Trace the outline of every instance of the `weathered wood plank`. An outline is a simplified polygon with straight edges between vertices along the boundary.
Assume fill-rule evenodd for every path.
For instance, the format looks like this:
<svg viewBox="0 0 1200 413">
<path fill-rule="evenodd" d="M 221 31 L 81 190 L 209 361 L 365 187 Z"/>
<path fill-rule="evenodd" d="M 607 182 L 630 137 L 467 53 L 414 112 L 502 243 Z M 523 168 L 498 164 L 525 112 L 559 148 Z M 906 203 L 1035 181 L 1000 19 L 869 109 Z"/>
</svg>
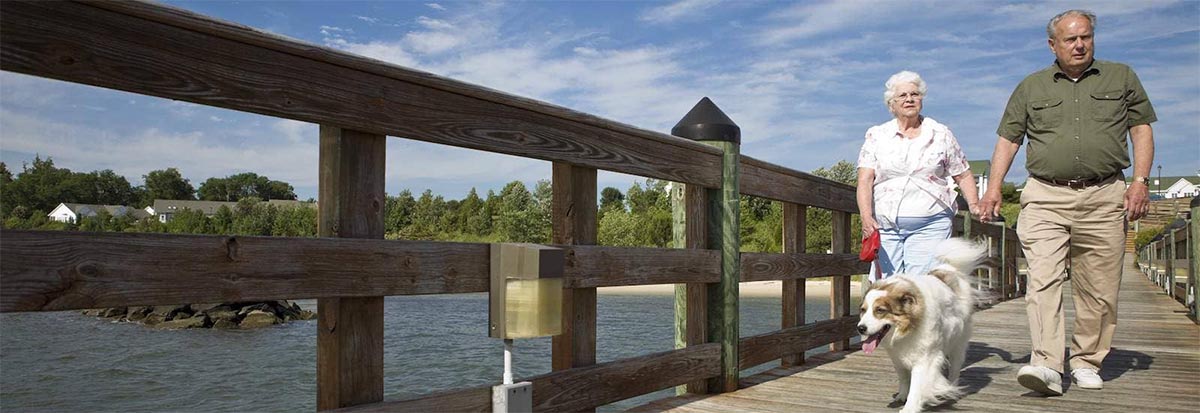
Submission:
<svg viewBox="0 0 1200 413">
<path fill-rule="evenodd" d="M 851 311 L 850 292 L 851 283 L 849 277 L 832 277 L 830 288 L 830 318 L 835 319 L 849 316 Z M 851 250 L 852 231 L 851 227 L 851 217 L 849 213 L 837 211 L 832 211 L 832 230 L 831 251 L 835 254 L 848 254 Z M 849 339 L 833 343 L 830 347 L 831 352 L 845 350 L 849 344 Z"/>
<path fill-rule="evenodd" d="M 557 244 L 578 245 L 596 244 L 598 235 L 596 188 L 597 170 L 557 162 L 553 164 L 552 227 L 552 241 Z M 552 368 L 556 371 L 595 364 L 596 354 L 597 291 L 595 287 L 585 288 L 565 288 L 562 292 L 562 333 L 552 338 Z"/>
<path fill-rule="evenodd" d="M 754 336 L 742 338 L 739 345 L 739 369 L 745 369 L 777 359 L 789 354 L 802 353 L 808 350 L 838 341 L 857 335 L 856 326 L 858 321 L 858 317 L 846 317 L 838 319 L 825 320 L 797 327 L 791 327 L 772 332 Z"/>
<path fill-rule="evenodd" d="M 521 380 L 533 382 L 534 411 L 574 411 L 585 410 L 692 381 L 720 375 L 720 344 L 711 343 L 691 347 L 550 373 Z M 392 401 L 336 410 L 340 413 L 385 412 L 491 412 L 490 386 L 441 393 L 412 400 Z"/>
<path fill-rule="evenodd" d="M 685 282 L 706 283 L 718 282 L 720 275 L 720 252 L 716 250 L 579 246 L 569 247 L 566 251 L 566 260 L 564 286 L 568 288 L 584 288 L 631 285 L 668 284 Z"/>
<path fill-rule="evenodd" d="M 720 152 L 688 140 L 626 126 L 527 99 L 516 99 L 501 93 L 321 47 L 269 35 L 245 27 L 154 4 L 142 3 L 127 4 L 50 2 L 7 2 L 0 25 L 0 63 L 4 70 L 313 123 L 345 125 L 370 132 L 544 160 L 568 162 L 577 165 L 712 187 L 720 186 Z"/>
<path fill-rule="evenodd" d="M 790 254 L 803 253 L 806 245 L 807 207 L 784 201 L 782 205 L 782 252 Z M 806 284 L 805 280 L 788 279 L 783 282 L 781 289 L 781 328 L 785 329 L 804 325 L 806 317 Z M 800 352 L 792 354 L 785 354 L 781 359 L 781 366 L 788 367 L 804 363 L 804 352 Z M 744 268 L 741 275 L 744 279 L 749 271 Z M 749 261 L 748 257 L 743 256 L 743 265 Z"/>
<path fill-rule="evenodd" d="M 777 280 L 791 280 L 835 276 L 864 274 L 869 271 L 870 264 L 859 261 L 858 256 L 854 254 L 769 253 L 741 253 L 741 282 Z"/>
<path fill-rule="evenodd" d="M 681 183 L 673 183 L 671 194 L 673 225 L 673 244 L 674 248 L 701 250 L 707 247 L 707 210 L 706 189 L 697 185 L 689 185 Z M 707 343 L 707 284 L 694 282 L 675 285 L 674 310 L 675 348 L 682 348 Z M 677 394 L 691 393 L 702 394 L 707 392 L 707 380 L 698 380 L 676 387 Z M 718 260 L 715 264 L 710 264 L 704 267 L 716 270 L 719 266 Z M 716 251 L 709 250 L 713 257 L 719 257 Z"/>
<path fill-rule="evenodd" d="M 842 183 L 793 170 L 742 155 L 741 162 L 740 189 L 741 193 L 780 201 L 851 213 L 858 213 L 854 187 Z"/>
<path fill-rule="evenodd" d="M 338 297 L 469 293 L 488 292 L 488 244 L 390 240 L 232 236 L 131 233 L 94 233 L 51 231 L 2 230 L 0 234 L 0 312 L 64 310 L 142 305 Z M 565 285 L 582 287 L 718 281 L 718 254 L 710 250 L 649 249 L 588 246 L 560 246 L 566 250 Z"/>
<path fill-rule="evenodd" d="M 383 401 L 383 357 L 384 305 L 382 296 L 355 297 L 322 298 L 318 300 L 317 352 L 317 409 L 322 410 Z M 318 233 L 321 237 L 338 238 L 358 238 L 382 240 L 384 236 L 385 170 L 386 136 L 321 125 L 319 140 L 319 188 Z"/>
</svg>

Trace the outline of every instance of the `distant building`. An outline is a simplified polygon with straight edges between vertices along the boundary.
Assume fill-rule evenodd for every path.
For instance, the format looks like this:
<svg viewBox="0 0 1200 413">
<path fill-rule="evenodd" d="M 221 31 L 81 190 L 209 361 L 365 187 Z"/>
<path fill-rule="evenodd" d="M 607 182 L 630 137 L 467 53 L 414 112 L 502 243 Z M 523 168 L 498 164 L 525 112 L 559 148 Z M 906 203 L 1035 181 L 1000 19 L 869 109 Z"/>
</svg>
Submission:
<svg viewBox="0 0 1200 413">
<path fill-rule="evenodd" d="M 1152 198 L 1156 195 L 1164 199 L 1181 198 L 1191 198 L 1200 195 L 1200 175 L 1195 176 L 1165 176 L 1160 178 L 1156 176 L 1151 176 L 1149 188 Z M 1131 178 L 1126 177 L 1127 185 L 1131 180 Z"/>
<path fill-rule="evenodd" d="M 970 171 L 972 172 L 976 181 L 977 192 L 981 198 L 986 190 L 989 179 L 990 167 L 990 161 L 986 160 L 977 160 L 975 161 L 968 161 Z"/>
<path fill-rule="evenodd" d="M 177 200 L 171 200 L 155 199 L 152 206 L 147 208 L 151 215 L 157 216 L 159 221 L 165 223 L 170 221 L 175 213 L 186 209 L 189 210 L 202 212 L 206 216 L 210 217 L 216 214 L 216 213 L 222 205 L 232 209 L 236 208 L 237 202 L 215 201 Z M 316 203 L 293 200 L 268 200 L 267 203 L 279 207 L 303 207 L 316 208 Z"/>
<path fill-rule="evenodd" d="M 153 215 L 144 210 L 121 205 L 101 205 L 89 204 L 61 203 L 47 215 L 51 219 L 61 222 L 78 223 L 80 218 L 87 217 L 96 217 L 101 211 L 105 211 L 111 216 L 116 217 L 128 215 L 136 219 L 146 218 Z"/>
</svg>

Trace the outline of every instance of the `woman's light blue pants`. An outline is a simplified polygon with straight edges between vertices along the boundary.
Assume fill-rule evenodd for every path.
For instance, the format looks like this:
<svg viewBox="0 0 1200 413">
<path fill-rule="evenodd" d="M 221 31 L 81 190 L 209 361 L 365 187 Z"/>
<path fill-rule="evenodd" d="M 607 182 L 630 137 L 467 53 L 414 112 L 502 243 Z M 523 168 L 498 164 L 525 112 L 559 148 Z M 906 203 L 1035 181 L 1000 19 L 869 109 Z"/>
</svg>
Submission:
<svg viewBox="0 0 1200 413">
<path fill-rule="evenodd" d="M 938 264 L 934 249 L 940 242 L 951 236 L 953 211 L 949 209 L 936 215 L 923 217 L 897 217 L 895 228 L 879 228 L 881 246 L 877 261 L 882 279 L 897 273 L 917 275 L 927 273 Z M 874 267 L 869 277 L 873 282 L 878 280 Z"/>
</svg>

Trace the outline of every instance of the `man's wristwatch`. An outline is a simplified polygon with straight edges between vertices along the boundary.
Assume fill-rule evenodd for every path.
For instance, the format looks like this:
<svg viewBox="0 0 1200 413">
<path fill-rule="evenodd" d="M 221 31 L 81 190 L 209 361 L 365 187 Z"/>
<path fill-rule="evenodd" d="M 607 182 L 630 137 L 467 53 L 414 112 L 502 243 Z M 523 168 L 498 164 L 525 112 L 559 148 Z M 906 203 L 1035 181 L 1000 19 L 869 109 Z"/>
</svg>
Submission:
<svg viewBox="0 0 1200 413">
<path fill-rule="evenodd" d="M 1140 182 L 1148 186 L 1149 186 L 1151 181 L 1149 177 L 1145 176 L 1134 176 L 1132 180 L 1132 182 Z"/>
</svg>

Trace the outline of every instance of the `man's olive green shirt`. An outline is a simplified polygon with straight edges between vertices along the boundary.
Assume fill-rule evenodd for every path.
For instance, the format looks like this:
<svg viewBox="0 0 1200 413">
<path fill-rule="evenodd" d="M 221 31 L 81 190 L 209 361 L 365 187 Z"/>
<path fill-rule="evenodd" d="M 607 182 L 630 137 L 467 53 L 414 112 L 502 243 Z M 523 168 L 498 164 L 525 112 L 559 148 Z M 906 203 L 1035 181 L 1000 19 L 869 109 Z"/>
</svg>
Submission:
<svg viewBox="0 0 1200 413">
<path fill-rule="evenodd" d="M 1077 81 L 1072 81 L 1056 64 L 1027 76 L 1017 87 L 1010 98 L 997 131 L 998 135 L 1020 145 L 1028 137 L 1026 169 L 1031 175 L 1043 178 L 1068 180 L 1101 178 L 1115 174 L 1130 166 L 1126 133 L 1133 126 L 1152 123 L 1158 119 L 1136 74 L 1125 64 L 1095 60 Z"/>
</svg>

